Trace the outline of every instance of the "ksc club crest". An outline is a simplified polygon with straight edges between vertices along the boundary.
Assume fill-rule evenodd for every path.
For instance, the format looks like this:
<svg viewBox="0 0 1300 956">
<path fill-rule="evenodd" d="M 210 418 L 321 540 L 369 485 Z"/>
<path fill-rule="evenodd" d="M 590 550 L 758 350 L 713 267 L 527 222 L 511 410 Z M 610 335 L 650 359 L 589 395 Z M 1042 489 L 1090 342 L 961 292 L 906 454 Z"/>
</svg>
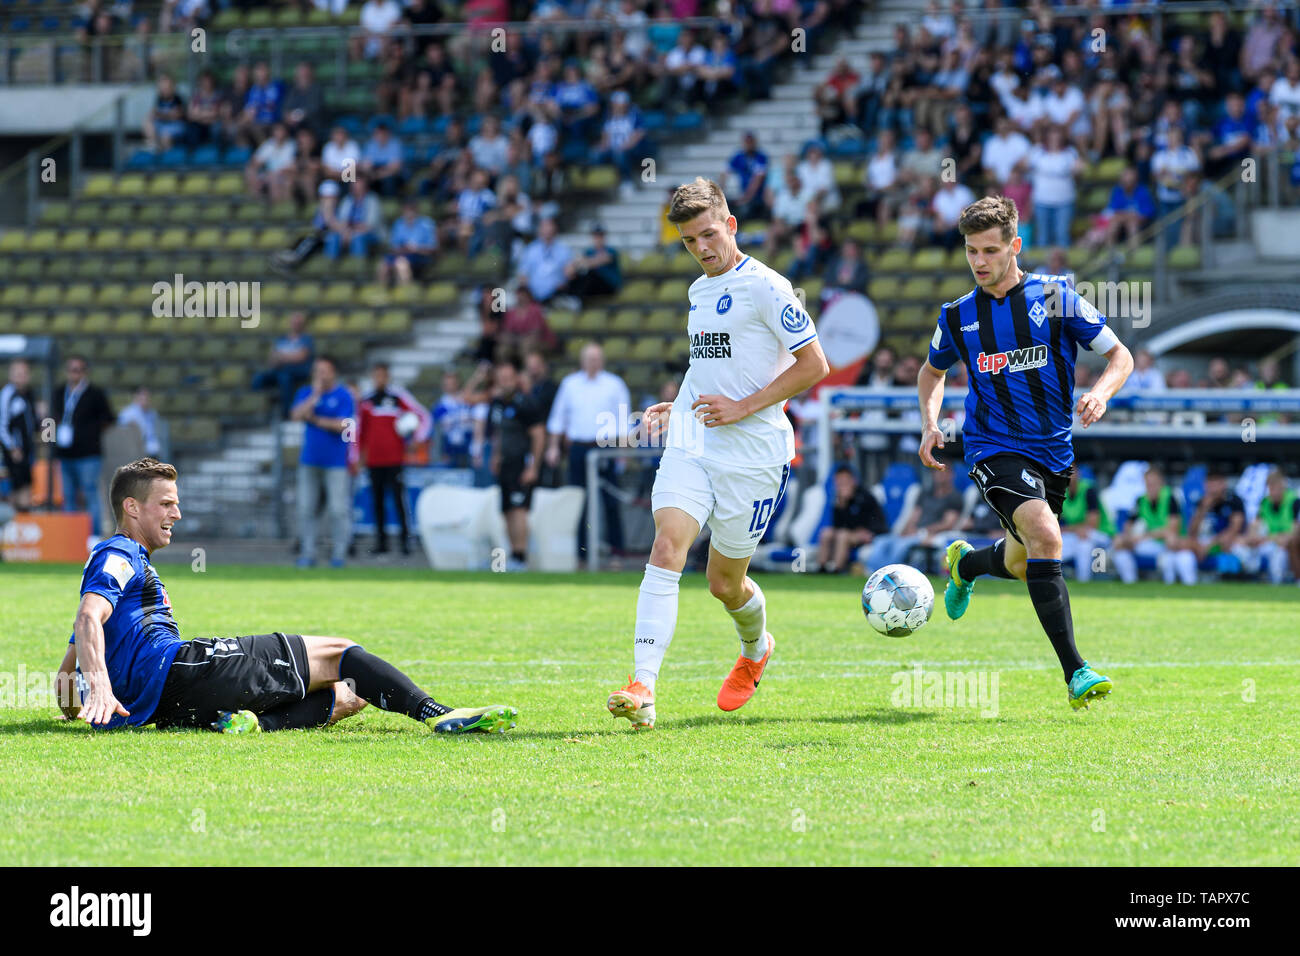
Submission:
<svg viewBox="0 0 1300 956">
<path fill-rule="evenodd" d="M 787 304 L 781 314 L 781 321 L 784 328 L 789 332 L 796 333 L 806 328 L 809 322 L 809 318 L 807 314 L 792 304 Z"/>
<path fill-rule="evenodd" d="M 724 314 L 731 308 L 733 300 L 729 293 L 727 294 L 723 294 L 718 300 L 716 306 L 716 310 L 718 314 Z"/>
</svg>

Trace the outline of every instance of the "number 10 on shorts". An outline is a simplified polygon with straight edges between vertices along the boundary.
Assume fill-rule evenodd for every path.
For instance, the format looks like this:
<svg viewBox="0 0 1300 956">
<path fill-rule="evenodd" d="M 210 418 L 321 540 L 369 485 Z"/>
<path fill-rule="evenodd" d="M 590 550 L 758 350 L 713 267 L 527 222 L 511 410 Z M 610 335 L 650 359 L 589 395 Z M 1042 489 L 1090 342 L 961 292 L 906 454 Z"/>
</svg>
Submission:
<svg viewBox="0 0 1300 956">
<path fill-rule="evenodd" d="M 753 505 L 753 513 L 749 529 L 751 533 L 763 531 L 772 513 L 775 498 L 767 498 L 760 500 L 754 500 Z"/>
</svg>

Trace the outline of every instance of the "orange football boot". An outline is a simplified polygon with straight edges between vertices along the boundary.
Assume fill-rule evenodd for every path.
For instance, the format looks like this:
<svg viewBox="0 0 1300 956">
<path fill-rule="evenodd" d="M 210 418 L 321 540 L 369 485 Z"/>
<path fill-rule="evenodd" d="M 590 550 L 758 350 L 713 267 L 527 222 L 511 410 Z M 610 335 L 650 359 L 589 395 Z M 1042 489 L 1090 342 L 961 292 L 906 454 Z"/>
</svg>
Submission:
<svg viewBox="0 0 1300 956">
<path fill-rule="evenodd" d="M 635 681 L 630 674 L 627 685 L 609 695 L 605 706 L 614 717 L 627 717 L 635 730 L 648 730 L 654 727 L 656 718 L 654 693 L 641 682 Z"/>
<path fill-rule="evenodd" d="M 717 705 L 723 711 L 735 711 L 749 701 L 756 691 L 766 666 L 773 652 L 775 642 L 771 634 L 767 632 L 768 650 L 760 661 L 751 661 L 743 656 L 739 657 L 719 691 Z"/>
</svg>

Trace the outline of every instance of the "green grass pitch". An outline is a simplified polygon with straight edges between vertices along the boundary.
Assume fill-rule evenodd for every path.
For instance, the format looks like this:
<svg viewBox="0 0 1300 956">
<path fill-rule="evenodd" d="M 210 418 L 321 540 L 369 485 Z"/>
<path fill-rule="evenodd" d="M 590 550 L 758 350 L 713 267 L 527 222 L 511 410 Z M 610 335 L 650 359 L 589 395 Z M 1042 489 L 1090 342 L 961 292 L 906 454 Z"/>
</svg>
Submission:
<svg viewBox="0 0 1300 956">
<path fill-rule="evenodd" d="M 203 732 L 99 732 L 54 721 L 54 707 L 12 706 L 17 675 L 56 668 L 77 601 L 78 568 L 0 568 L 0 669 L 11 696 L 0 709 L 0 752 L 5 776 L 0 808 L 0 864 L 605 864 L 617 859 L 650 864 L 1274 864 L 1300 863 L 1295 821 L 1300 790 L 1300 589 L 1247 585 L 1073 585 L 1072 598 L 1080 651 L 1117 683 L 1114 695 L 1086 712 L 1071 712 L 1054 657 L 1021 587 L 982 580 L 966 619 L 952 624 L 941 611 L 914 637 L 898 641 L 871 632 L 860 611 L 857 579 L 762 575 L 778 651 L 756 698 L 734 715 L 716 710 L 716 690 L 739 650 L 734 630 L 698 573 L 684 576 L 679 623 L 658 688 L 659 729 L 638 735 L 604 711 L 604 698 L 629 672 L 637 576 L 441 575 L 402 571 L 215 568 L 196 574 L 185 564 L 159 566 L 186 637 L 284 631 L 348 636 L 399 665 L 439 699 L 456 704 L 511 703 L 522 709 L 518 729 L 506 736 L 441 738 L 403 717 L 369 709 L 332 729 L 230 738 Z M 956 699 L 905 700 L 919 663 L 925 673 L 981 675 L 999 688 L 995 717 Z"/>
</svg>

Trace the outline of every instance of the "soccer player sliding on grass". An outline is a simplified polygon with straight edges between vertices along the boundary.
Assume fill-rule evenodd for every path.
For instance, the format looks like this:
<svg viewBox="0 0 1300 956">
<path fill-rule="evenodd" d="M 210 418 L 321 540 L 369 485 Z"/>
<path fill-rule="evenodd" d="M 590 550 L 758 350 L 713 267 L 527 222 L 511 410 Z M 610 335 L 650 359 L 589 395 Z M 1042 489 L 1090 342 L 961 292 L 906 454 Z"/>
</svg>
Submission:
<svg viewBox="0 0 1300 956">
<path fill-rule="evenodd" d="M 655 681 L 676 627 L 680 578 L 692 543 L 706 522 L 711 530 L 707 575 L 710 590 L 734 621 L 742 652 L 718 693 L 717 704 L 723 711 L 735 711 L 753 697 L 775 644 L 767 630 L 764 595 L 746 573 L 751 558 L 784 491 L 794 453 L 793 433 L 782 403 L 819 382 L 829 371 L 813 323 L 787 279 L 736 248 L 737 223 L 718 184 L 700 177 L 676 190 L 667 216 L 704 272 L 689 288 L 690 364 L 675 402 L 652 405 L 645 414 L 646 432 L 653 438 L 667 430 L 665 446 L 651 494 L 656 534 L 637 600 L 633 650 L 635 674 L 624 687 L 609 695 L 606 706 L 613 716 L 627 718 L 637 730 L 655 725 Z"/>
<path fill-rule="evenodd" d="M 403 713 L 439 733 L 502 732 L 514 726 L 515 708 L 501 705 L 456 709 L 440 704 L 390 664 L 344 638 L 277 633 L 229 638 L 181 639 L 168 595 L 149 559 L 152 552 L 170 543 L 173 525 L 181 519 L 174 466 L 145 457 L 117 469 L 109 492 L 117 523 L 117 532 L 94 547 L 83 571 L 80 602 L 72 638 L 59 672 L 60 705 L 65 715 L 98 727 L 142 726 L 207 728 L 228 733 L 320 727 L 357 713 L 368 701 L 384 710 Z M 79 708 L 71 692 L 74 670 L 80 670 L 87 688 Z"/>
<path fill-rule="evenodd" d="M 966 364 L 970 383 L 965 403 L 964 449 L 971 476 L 1008 534 L 992 546 L 975 551 L 965 540 L 955 540 L 946 552 L 950 578 L 944 597 L 947 614 L 953 621 L 965 614 L 977 576 L 988 574 L 1025 581 L 1037 615 L 1062 665 L 1070 705 L 1077 710 L 1110 693 L 1112 682 L 1089 667 L 1076 650 L 1068 593 L 1061 571 L 1062 544 L 1059 519 L 1073 469 L 1072 422 L 1074 368 L 1078 345 L 1106 356 L 1107 366 L 1093 387 L 1080 397 L 1076 408 L 1084 428 L 1099 420 L 1134 366 L 1130 353 L 1106 324 L 1106 318 L 1076 292 L 1066 276 L 1021 273 L 1016 260 L 1022 245 L 1017 233 L 1018 212 L 1012 199 L 988 196 L 968 206 L 957 221 L 977 288 L 954 302 L 944 304 L 917 383 L 924 428 L 918 454 L 927 467 L 944 470 L 933 451 L 945 445 L 938 421 L 944 386 L 944 371 L 960 360 Z"/>
</svg>

